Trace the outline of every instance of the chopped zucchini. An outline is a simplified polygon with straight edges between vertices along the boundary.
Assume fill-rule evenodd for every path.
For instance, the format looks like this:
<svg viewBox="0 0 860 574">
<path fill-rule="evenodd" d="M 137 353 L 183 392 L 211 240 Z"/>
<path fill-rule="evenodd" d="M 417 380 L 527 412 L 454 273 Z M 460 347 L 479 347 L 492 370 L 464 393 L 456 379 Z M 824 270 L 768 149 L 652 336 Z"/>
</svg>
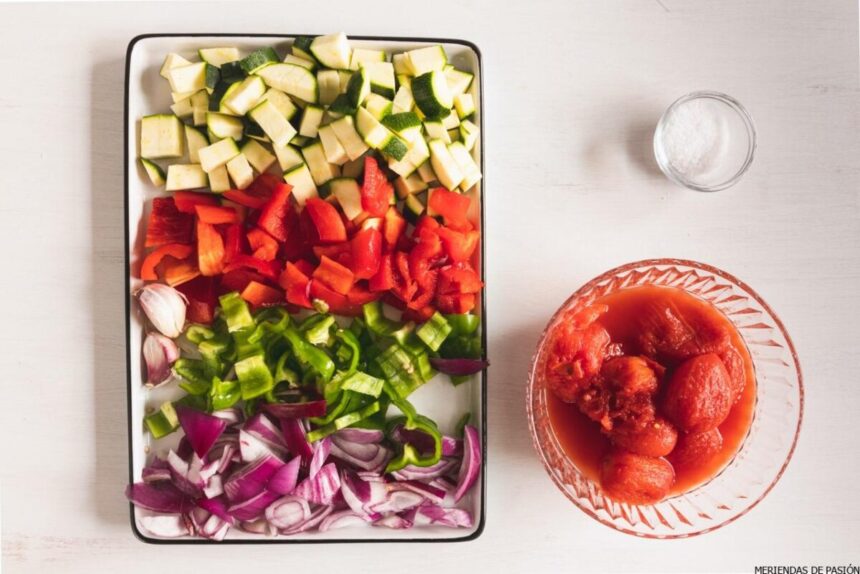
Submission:
<svg viewBox="0 0 860 574">
<path fill-rule="evenodd" d="M 356 124 L 357 130 L 367 144 L 374 149 L 378 149 L 388 137 L 390 133 L 369 111 L 362 107 L 357 110 L 356 117 Z"/>
<path fill-rule="evenodd" d="M 310 47 L 314 38 L 309 36 L 297 36 L 295 39 L 291 48 L 291 53 L 296 56 L 311 61 L 316 61 L 310 50 Z"/>
<path fill-rule="evenodd" d="M 339 93 L 346 93 L 347 88 L 350 80 L 352 78 L 353 72 L 346 70 L 338 70 L 339 84 Z"/>
<path fill-rule="evenodd" d="M 450 93 L 455 96 L 465 93 L 469 89 L 474 77 L 472 74 L 452 68 L 444 70 L 444 73 Z"/>
<path fill-rule="evenodd" d="M 280 61 L 277 52 L 271 47 L 265 47 L 254 51 L 240 61 L 239 63 L 243 71 L 247 74 L 254 74 L 266 67 Z"/>
<path fill-rule="evenodd" d="M 242 139 L 244 128 L 243 123 L 241 118 L 232 116 L 226 114 L 211 112 L 207 112 L 207 127 L 218 139 L 227 138 L 231 138 L 237 141 Z"/>
<path fill-rule="evenodd" d="M 266 66 L 256 73 L 263 79 L 268 86 L 275 88 L 290 95 L 310 103 L 316 103 L 318 99 L 317 77 L 310 71 L 304 67 L 292 64 L 279 63 Z"/>
<path fill-rule="evenodd" d="M 237 189 L 244 189 L 248 187 L 254 179 L 254 173 L 245 155 L 240 153 L 227 162 L 226 167 L 230 177 Z"/>
<path fill-rule="evenodd" d="M 331 125 L 318 128 L 318 135 L 323 147 L 327 161 L 334 164 L 341 165 L 345 163 L 350 159 L 345 149 L 338 139 L 334 130 Z"/>
<path fill-rule="evenodd" d="M 140 156 L 149 159 L 182 157 L 184 151 L 184 137 L 181 120 L 173 114 L 158 114 L 142 117 L 141 122 Z"/>
<path fill-rule="evenodd" d="M 429 149 L 425 140 L 422 136 L 418 136 L 411 144 L 408 152 L 405 158 L 409 160 L 416 168 L 426 162 L 430 155 Z"/>
<path fill-rule="evenodd" d="M 316 186 L 321 186 L 334 177 L 335 173 L 331 165 L 327 160 L 321 142 L 317 142 L 303 147 L 301 151 L 308 169 Z"/>
<path fill-rule="evenodd" d="M 404 156 L 401 160 L 396 160 L 389 157 L 388 166 L 389 168 L 400 177 L 407 177 L 414 173 L 416 166 Z"/>
<path fill-rule="evenodd" d="M 446 143 L 450 143 L 450 138 L 448 133 L 441 121 L 424 121 L 424 126 L 428 139 L 440 139 Z"/>
<path fill-rule="evenodd" d="M 388 132 L 388 136 L 377 149 L 385 155 L 397 161 L 403 160 L 409 150 L 405 142 L 392 133 Z"/>
<path fill-rule="evenodd" d="M 357 108 L 364 100 L 370 92 L 370 80 L 366 68 L 362 68 L 352 74 L 352 76 L 347 84 L 346 93 L 347 100 L 353 108 Z"/>
<path fill-rule="evenodd" d="M 208 186 L 208 179 L 206 174 L 198 164 L 174 164 L 167 167 L 166 191 L 171 191 L 204 188 Z"/>
<path fill-rule="evenodd" d="M 421 177 L 417 174 L 413 174 L 406 177 L 398 177 L 394 182 L 395 189 L 399 198 L 404 199 L 413 194 L 418 193 L 428 188 L 427 183 L 423 181 Z"/>
<path fill-rule="evenodd" d="M 223 98 L 234 84 L 238 84 L 242 81 L 240 80 L 230 83 L 223 81 L 218 82 L 209 97 L 208 110 L 214 112 L 218 112 L 221 106 L 220 105 Z"/>
<path fill-rule="evenodd" d="M 260 102 L 267 100 L 271 101 L 274 106 L 282 113 L 287 120 L 292 120 L 297 112 L 299 110 L 289 97 L 283 92 L 275 88 L 269 88 L 265 93 L 260 100 Z"/>
<path fill-rule="evenodd" d="M 465 191 L 469 189 L 475 185 L 481 178 L 480 169 L 469 152 L 461 142 L 455 142 L 447 146 L 450 154 L 458 165 L 464 177 L 459 186 Z"/>
<path fill-rule="evenodd" d="M 324 105 L 329 105 L 333 102 L 340 92 L 340 81 L 338 72 L 335 70 L 319 70 L 316 76 L 319 88 L 319 102 Z"/>
<path fill-rule="evenodd" d="M 350 160 L 355 160 L 363 155 L 369 149 L 355 128 L 354 121 L 351 116 L 345 116 L 329 124 L 341 144 Z"/>
<path fill-rule="evenodd" d="M 352 105 L 349 97 L 345 94 L 340 94 L 335 99 L 330 106 L 328 110 L 329 114 L 337 114 L 337 118 L 343 115 L 354 115 L 357 111 L 357 107 Z"/>
<path fill-rule="evenodd" d="M 318 196 L 317 188 L 311 173 L 306 164 L 302 163 L 288 170 L 283 174 L 284 180 L 292 186 L 292 195 L 299 206 L 304 206 L 307 199 Z"/>
<path fill-rule="evenodd" d="M 236 88 L 225 95 L 221 102 L 222 106 L 225 106 L 238 115 L 244 115 L 259 102 L 266 92 L 266 86 L 261 77 L 255 76 L 249 76 L 239 84 Z"/>
<path fill-rule="evenodd" d="M 246 137 L 270 144 L 271 141 L 262 128 L 252 119 L 248 117 L 242 118 L 244 127 L 243 133 Z"/>
<path fill-rule="evenodd" d="M 397 91 L 393 101 L 393 113 L 402 112 L 408 112 L 414 107 L 415 103 L 412 92 L 411 84 L 401 84 Z"/>
<path fill-rule="evenodd" d="M 219 68 L 207 63 L 205 70 L 205 86 L 206 90 L 213 90 L 221 78 L 221 74 Z"/>
<path fill-rule="evenodd" d="M 437 178 L 433 169 L 430 160 L 420 165 L 417 170 L 417 174 L 421 179 L 425 183 L 429 184 L 437 181 Z"/>
<path fill-rule="evenodd" d="M 168 79 L 168 71 L 174 68 L 187 66 L 192 63 L 176 53 L 168 53 L 160 70 L 160 75 L 166 79 Z"/>
<path fill-rule="evenodd" d="M 328 182 L 328 187 L 337 200 L 347 218 L 352 220 L 358 217 L 363 212 L 361 201 L 361 191 L 356 179 L 345 177 L 337 177 Z"/>
<path fill-rule="evenodd" d="M 285 146 L 273 146 L 273 149 L 280 167 L 282 171 L 287 171 L 305 162 L 299 150 L 295 147 L 289 144 Z"/>
<path fill-rule="evenodd" d="M 446 79 L 443 73 L 438 71 L 432 71 L 416 77 L 412 82 L 411 86 L 416 105 L 429 120 L 442 119 L 450 113 L 453 103 L 453 99 L 448 87 Z"/>
<path fill-rule="evenodd" d="M 206 90 L 200 90 L 194 94 L 190 97 L 191 103 L 195 110 L 200 109 L 204 111 L 208 110 L 209 100 L 210 99 L 209 94 Z"/>
<path fill-rule="evenodd" d="M 295 129 L 280 112 L 271 101 L 267 100 L 259 104 L 249 112 L 250 117 L 261 126 L 274 145 L 281 146 L 288 144 L 296 133 Z"/>
<path fill-rule="evenodd" d="M 138 158 L 141 164 L 148 176 L 152 184 L 159 187 L 165 185 L 165 173 L 156 163 L 144 158 Z"/>
<path fill-rule="evenodd" d="M 210 190 L 214 193 L 222 193 L 231 189 L 228 171 L 227 170 L 226 165 L 221 165 L 208 173 L 209 183 Z"/>
<path fill-rule="evenodd" d="M 396 88 L 394 68 L 390 62 L 369 62 L 361 65 L 367 72 L 370 83 L 370 87 L 371 91 L 389 99 L 395 97 L 395 86 Z"/>
<path fill-rule="evenodd" d="M 200 160 L 200 165 L 205 172 L 210 173 L 219 167 L 224 165 L 230 160 L 240 153 L 235 141 L 231 138 L 226 138 L 198 150 L 198 156 Z"/>
<path fill-rule="evenodd" d="M 268 170 L 268 168 L 276 162 L 277 158 L 258 142 L 250 138 L 241 148 L 241 152 L 246 158 L 248 162 L 258 173 L 262 173 Z"/>
<path fill-rule="evenodd" d="M 200 163 L 199 156 L 199 150 L 209 145 L 209 140 L 203 132 L 192 126 L 185 125 L 184 129 L 188 153 L 189 159 L 191 163 L 198 164 Z"/>
<path fill-rule="evenodd" d="M 479 135 L 479 127 L 469 120 L 464 120 L 459 127 L 460 137 L 465 147 L 469 152 L 473 149 Z"/>
<path fill-rule="evenodd" d="M 311 71 L 316 70 L 316 62 L 297 56 L 293 54 L 289 54 L 284 58 L 284 63 L 296 65 L 303 67 Z"/>
<path fill-rule="evenodd" d="M 242 69 L 241 62 L 236 61 L 223 64 L 220 69 L 221 81 L 230 84 L 243 80 L 247 76 L 246 72 Z"/>
<path fill-rule="evenodd" d="M 300 123 L 299 132 L 301 136 L 313 138 L 317 137 L 319 127 L 323 118 L 324 108 L 313 105 L 307 105 L 303 111 L 302 118 Z"/>
<path fill-rule="evenodd" d="M 405 197 L 403 214 L 406 220 L 415 225 L 425 210 L 425 206 L 416 195 L 409 194 Z"/>
<path fill-rule="evenodd" d="M 190 97 L 185 99 L 171 105 L 170 108 L 174 115 L 180 118 L 184 118 L 191 117 L 194 110 L 192 106 Z"/>
<path fill-rule="evenodd" d="M 364 168 L 365 156 L 362 156 L 348 162 L 343 165 L 341 171 L 343 177 L 348 177 L 358 179 L 362 176 Z"/>
<path fill-rule="evenodd" d="M 240 115 L 235 112 L 225 104 L 225 101 L 229 101 L 242 85 L 244 80 L 231 84 L 223 94 L 220 101 L 217 111 L 223 114 L 234 116 Z"/>
<path fill-rule="evenodd" d="M 408 66 L 414 76 L 420 76 L 429 72 L 436 71 L 442 71 L 448 61 L 444 49 L 440 44 L 428 47 L 412 50 L 405 53 Z"/>
<path fill-rule="evenodd" d="M 310 44 L 309 50 L 316 60 L 320 62 L 323 66 L 334 69 L 349 69 L 351 57 L 351 52 L 347 37 L 344 33 L 338 33 L 315 37 Z"/>
<path fill-rule="evenodd" d="M 382 124 L 408 142 L 412 142 L 417 138 L 421 138 L 422 122 L 414 112 L 402 112 L 389 115 L 381 120 Z"/>
<path fill-rule="evenodd" d="M 443 128 L 447 130 L 456 130 L 460 123 L 459 118 L 456 112 L 452 110 L 450 113 L 441 120 Z"/>
<path fill-rule="evenodd" d="M 441 184 L 450 190 L 455 190 L 464 179 L 464 175 L 458 163 L 452 156 L 445 142 L 439 139 L 435 139 L 429 142 L 430 156 L 431 165 Z"/>
<path fill-rule="evenodd" d="M 206 48 L 198 50 L 198 54 L 201 60 L 217 68 L 221 68 L 223 64 L 237 61 L 241 58 L 237 47 L 216 47 L 214 48 Z"/>
<path fill-rule="evenodd" d="M 392 113 L 393 104 L 391 100 L 375 93 L 370 93 L 365 100 L 363 104 L 364 106 L 377 120 L 381 120 L 388 115 Z"/>
<path fill-rule="evenodd" d="M 183 93 L 175 92 L 171 92 L 171 96 L 173 103 L 177 103 L 189 98 L 198 92 L 187 92 Z"/>
<path fill-rule="evenodd" d="M 393 55 L 392 60 L 395 72 L 398 75 L 414 76 L 414 72 L 405 53 L 401 53 Z"/>
<path fill-rule="evenodd" d="M 170 68 L 167 73 L 172 92 L 195 92 L 206 87 L 206 62 L 200 62 L 185 66 Z"/>
<path fill-rule="evenodd" d="M 475 113 L 475 104 L 472 95 L 467 93 L 465 93 L 454 96 L 454 107 L 459 118 L 462 120 Z"/>
<path fill-rule="evenodd" d="M 355 48 L 352 52 L 349 69 L 354 71 L 359 69 L 362 64 L 368 63 L 385 62 L 386 60 L 386 53 L 383 51 L 359 48 Z"/>
</svg>

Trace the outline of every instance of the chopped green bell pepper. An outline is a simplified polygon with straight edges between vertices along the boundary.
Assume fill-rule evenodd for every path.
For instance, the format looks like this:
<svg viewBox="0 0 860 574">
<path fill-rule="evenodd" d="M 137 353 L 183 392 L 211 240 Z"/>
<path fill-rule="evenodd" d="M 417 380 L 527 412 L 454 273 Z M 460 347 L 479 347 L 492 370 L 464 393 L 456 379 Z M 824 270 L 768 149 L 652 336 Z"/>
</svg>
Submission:
<svg viewBox="0 0 860 574">
<path fill-rule="evenodd" d="M 222 381 L 219 377 L 214 377 L 212 383 L 210 394 L 213 410 L 219 410 L 229 408 L 235 405 L 241 397 L 241 384 L 237 381 Z"/>
<path fill-rule="evenodd" d="M 219 299 L 222 316 L 226 322 L 228 327 L 228 331 L 232 333 L 245 329 L 250 329 L 254 327 L 255 323 L 247 304 L 236 291 L 221 296 Z"/>
<path fill-rule="evenodd" d="M 262 353 L 248 357 L 237 362 L 234 366 L 241 390 L 242 399 L 246 400 L 261 396 L 272 389 L 274 385 L 274 381 L 271 373 L 266 365 Z"/>
<path fill-rule="evenodd" d="M 446 319 L 439 312 L 434 312 L 430 319 L 417 329 L 416 334 L 432 351 L 437 351 L 453 329 Z"/>
<path fill-rule="evenodd" d="M 168 401 L 162 404 L 158 410 L 146 416 L 144 421 L 154 439 L 158 439 L 175 431 L 179 426 L 178 418 L 172 403 Z"/>
</svg>

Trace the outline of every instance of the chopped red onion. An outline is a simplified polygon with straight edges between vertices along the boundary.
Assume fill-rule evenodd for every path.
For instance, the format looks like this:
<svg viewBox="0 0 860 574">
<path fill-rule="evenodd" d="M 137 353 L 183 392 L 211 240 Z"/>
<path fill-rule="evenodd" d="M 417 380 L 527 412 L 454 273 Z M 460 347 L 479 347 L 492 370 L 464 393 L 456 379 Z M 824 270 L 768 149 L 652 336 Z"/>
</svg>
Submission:
<svg viewBox="0 0 860 574">
<path fill-rule="evenodd" d="M 235 523 L 235 519 L 230 514 L 227 509 L 227 503 L 223 496 L 219 496 L 207 499 L 200 499 L 196 501 L 197 506 L 231 524 L 231 525 Z"/>
<path fill-rule="evenodd" d="M 179 421 L 194 452 L 201 458 L 205 458 L 207 454 L 216 441 L 226 428 L 227 424 L 224 420 L 194 409 L 179 406 L 176 410 Z"/>
<path fill-rule="evenodd" d="M 449 527 L 469 527 L 473 526 L 473 520 L 471 514 L 467 511 L 457 508 L 443 508 L 430 504 L 426 504 L 418 507 L 418 512 L 416 517 L 421 516 L 429 520 L 429 524 L 436 524 Z"/>
<path fill-rule="evenodd" d="M 342 510 L 344 511 L 334 512 L 330 514 L 323 520 L 321 522 L 318 529 L 320 532 L 324 532 L 333 529 L 341 528 L 365 523 L 365 519 L 360 516 L 351 510 Z"/>
<path fill-rule="evenodd" d="M 170 468 L 167 462 L 161 458 L 155 457 L 142 471 L 142 480 L 146 483 L 151 483 L 171 480 Z"/>
<path fill-rule="evenodd" d="M 301 462 L 301 457 L 294 457 L 288 462 L 276 471 L 269 480 L 266 488 L 271 491 L 281 495 L 286 495 L 292 493 L 296 486 Z"/>
<path fill-rule="evenodd" d="M 330 463 L 323 466 L 313 478 L 307 478 L 295 488 L 294 494 L 314 503 L 326 505 L 330 504 L 335 494 L 341 487 L 340 477 L 337 468 L 334 463 Z"/>
<path fill-rule="evenodd" d="M 458 478 L 458 485 L 454 497 L 458 503 L 468 491 L 477 479 L 480 473 L 482 455 L 479 436 L 476 428 L 467 424 L 464 428 L 464 455 L 460 467 Z"/>
<path fill-rule="evenodd" d="M 154 535 L 166 538 L 175 538 L 185 536 L 192 534 L 183 516 L 179 514 L 161 514 L 157 515 L 143 516 L 138 518 L 139 523 L 145 530 Z"/>
<path fill-rule="evenodd" d="M 289 450 L 293 455 L 300 456 L 306 460 L 310 460 L 313 454 L 312 448 L 307 440 L 305 430 L 301 420 L 294 418 L 283 418 L 281 421 L 281 427 L 285 442 Z"/>
<path fill-rule="evenodd" d="M 489 366 L 489 362 L 484 360 L 474 359 L 456 359 L 430 358 L 430 362 L 435 369 L 441 372 L 449 375 L 462 376 L 471 375 L 480 372 L 484 369 Z"/>
<path fill-rule="evenodd" d="M 203 489 L 203 493 L 206 498 L 213 498 L 222 494 L 223 492 L 223 482 L 221 476 L 216 474 L 209 478 L 205 486 Z"/>
<path fill-rule="evenodd" d="M 234 472 L 224 485 L 224 491 L 228 500 L 232 502 L 246 500 L 261 493 L 271 477 L 284 463 L 272 455 L 268 455 Z"/>
<path fill-rule="evenodd" d="M 352 428 L 345 428 L 338 431 L 333 435 L 336 442 L 340 439 L 353 443 L 378 443 L 382 441 L 384 437 L 384 434 L 382 430 L 374 429 Z"/>
<path fill-rule="evenodd" d="M 333 511 L 334 506 L 321 506 L 312 512 L 310 517 L 305 522 L 290 529 L 282 530 L 280 532 L 285 535 L 291 535 L 309 530 L 315 527 Z"/>
<path fill-rule="evenodd" d="M 309 478 L 313 479 L 322 467 L 331 452 L 332 446 L 332 442 L 330 437 L 326 437 L 321 440 L 313 444 L 313 455 L 310 462 L 309 469 Z"/>
<path fill-rule="evenodd" d="M 285 496 L 277 500 L 268 506 L 265 510 L 265 517 L 275 528 L 282 529 L 291 529 L 303 523 L 310 517 L 311 513 L 308 503 L 306 500 L 297 496 Z"/>
<path fill-rule="evenodd" d="M 226 521 L 215 515 L 211 515 L 206 521 L 201 528 L 198 529 L 198 532 L 202 537 L 218 541 L 220 541 L 224 539 L 231 525 Z"/>
<path fill-rule="evenodd" d="M 128 484 L 125 494 L 128 500 L 138 507 L 161 513 L 182 513 L 191 509 L 193 505 L 186 495 L 169 482 L 160 482 L 156 484 L 141 483 Z"/>
<path fill-rule="evenodd" d="M 419 481 L 409 480 L 392 483 L 391 488 L 397 490 L 408 490 L 418 494 L 435 504 L 441 504 L 445 497 L 446 491 Z"/>
<path fill-rule="evenodd" d="M 402 469 L 391 474 L 398 480 L 429 480 L 446 474 L 452 467 L 456 465 L 455 461 L 443 458 L 438 462 L 433 465 L 425 467 L 420 467 L 413 465 L 408 465 Z"/>
<path fill-rule="evenodd" d="M 254 520 L 261 516 L 269 505 L 281 496 L 269 491 L 264 490 L 249 499 L 233 505 L 228 508 L 228 512 L 237 520 L 246 521 Z"/>
<path fill-rule="evenodd" d="M 370 511 L 383 514 L 388 513 L 397 513 L 420 505 L 427 500 L 422 494 L 408 490 L 395 490 L 393 489 L 388 491 L 386 498 L 382 501 L 369 506 Z"/>
<path fill-rule="evenodd" d="M 442 456 L 460 456 L 463 452 L 463 440 L 454 438 L 449 436 L 442 436 Z"/>
<path fill-rule="evenodd" d="M 403 516 L 392 514 L 376 520 L 372 525 L 379 527 L 386 527 L 394 529 L 408 529 L 413 526 L 413 522 Z"/>
<path fill-rule="evenodd" d="M 239 528 L 244 531 L 255 534 L 259 534 L 269 536 L 273 536 L 277 534 L 277 530 L 264 518 L 256 520 L 239 523 Z"/>
<path fill-rule="evenodd" d="M 257 413 L 246 421 L 243 426 L 244 431 L 255 435 L 264 441 L 273 445 L 277 448 L 285 449 L 287 445 L 282 434 L 276 425 L 266 416 L 262 413 Z"/>
<path fill-rule="evenodd" d="M 230 426 L 241 423 L 244 417 L 242 410 L 236 407 L 229 408 L 216 411 L 213 411 L 212 415 L 223 420 Z"/>
<path fill-rule="evenodd" d="M 262 406 L 263 410 L 276 417 L 283 419 L 291 418 L 296 419 L 315 417 L 323 417 L 326 413 L 326 400 L 317 400 L 297 403 L 269 403 Z"/>
<path fill-rule="evenodd" d="M 198 497 L 205 486 L 205 482 L 200 475 L 199 472 L 202 467 L 202 461 L 194 455 L 192 457 L 192 462 L 188 463 L 172 450 L 169 450 L 167 459 L 173 483 L 179 490 L 192 497 Z"/>
</svg>

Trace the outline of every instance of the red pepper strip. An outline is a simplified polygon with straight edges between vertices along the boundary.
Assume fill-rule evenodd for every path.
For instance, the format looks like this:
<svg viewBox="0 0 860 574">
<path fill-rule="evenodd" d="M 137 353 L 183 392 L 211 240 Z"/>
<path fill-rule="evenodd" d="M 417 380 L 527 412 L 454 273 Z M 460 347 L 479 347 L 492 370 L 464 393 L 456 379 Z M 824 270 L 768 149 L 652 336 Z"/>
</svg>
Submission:
<svg viewBox="0 0 860 574">
<path fill-rule="evenodd" d="M 438 235 L 433 231 L 425 227 L 420 233 L 418 242 L 409 254 L 409 264 L 410 276 L 420 285 L 424 285 L 431 267 L 442 257 L 443 253 L 442 243 Z"/>
<path fill-rule="evenodd" d="M 440 227 L 437 232 L 441 240 L 445 252 L 452 262 L 469 262 L 479 243 L 480 233 L 474 230 L 463 232 L 457 231 L 444 227 Z"/>
<path fill-rule="evenodd" d="M 320 281 L 312 278 L 310 282 L 309 292 L 312 299 L 320 299 L 326 302 L 329 306 L 330 312 L 340 315 L 349 316 L 357 316 L 362 313 L 362 309 L 361 305 L 355 305 L 351 304 L 346 296 L 335 291 L 327 287 Z"/>
<path fill-rule="evenodd" d="M 306 259 L 300 259 L 292 262 L 301 272 L 309 278 L 317 266 Z"/>
<path fill-rule="evenodd" d="M 386 178 L 383 172 L 381 171 L 375 158 L 366 155 L 364 166 L 364 172 L 363 181 L 361 189 L 361 201 L 363 210 L 371 216 L 381 216 L 385 214 L 388 209 L 394 194 L 393 188 Z"/>
<path fill-rule="evenodd" d="M 382 292 L 391 290 L 396 285 L 394 277 L 393 266 L 393 254 L 389 253 L 381 255 L 380 265 L 376 274 L 369 279 L 369 289 L 374 292 Z"/>
<path fill-rule="evenodd" d="M 226 228 L 225 235 L 225 254 L 224 258 L 225 264 L 231 262 L 235 256 L 242 252 L 242 226 L 239 224 L 232 224 Z"/>
<path fill-rule="evenodd" d="M 264 261 L 252 256 L 243 254 L 237 254 L 231 261 L 223 271 L 228 272 L 238 269 L 247 268 L 251 269 L 272 280 L 276 280 L 280 272 L 280 264 L 276 261 Z"/>
<path fill-rule="evenodd" d="M 161 198 L 153 198 L 152 208 L 146 230 L 145 247 L 149 248 L 171 243 L 191 244 L 194 230 L 194 219 L 192 215 L 181 212 L 177 209 L 173 197 Z"/>
<path fill-rule="evenodd" d="M 279 245 L 276 239 L 263 230 L 258 228 L 250 230 L 247 234 L 247 238 L 254 257 L 264 261 L 273 261 L 277 256 Z"/>
<path fill-rule="evenodd" d="M 437 294 L 436 299 L 436 303 L 439 310 L 443 313 L 452 313 L 461 314 L 470 312 L 475 307 L 476 301 L 475 293 L 467 293 L 465 294 L 455 294 L 449 295 Z"/>
<path fill-rule="evenodd" d="M 429 305 L 418 309 L 408 308 L 403 312 L 402 319 L 404 321 L 413 321 L 417 323 L 423 323 L 430 319 L 436 310 L 433 306 Z"/>
<path fill-rule="evenodd" d="M 446 223 L 463 223 L 467 221 L 467 214 L 470 204 L 470 198 L 460 193 L 450 191 L 441 186 L 430 190 L 428 201 L 428 212 L 440 215 L 445 219 Z"/>
<path fill-rule="evenodd" d="M 324 255 L 341 263 L 343 259 L 351 259 L 351 245 L 347 241 L 330 245 L 317 245 L 313 246 L 312 250 L 314 254 L 320 260 Z"/>
<path fill-rule="evenodd" d="M 236 211 L 237 217 L 240 223 L 242 223 L 246 220 L 248 211 L 248 207 L 232 201 L 224 199 L 221 204 L 224 207 L 228 207 L 233 209 Z"/>
<path fill-rule="evenodd" d="M 408 257 L 406 253 L 402 252 L 397 252 L 394 256 L 394 268 L 395 286 L 391 291 L 403 301 L 408 304 L 416 294 L 418 286 L 411 276 L 409 268 Z"/>
<path fill-rule="evenodd" d="M 462 262 L 440 268 L 439 273 L 439 280 L 437 292 L 443 295 L 477 293 L 482 288 L 483 284 L 475 270 L 467 263 Z"/>
<path fill-rule="evenodd" d="M 238 215 L 234 209 L 229 207 L 206 205 L 201 205 L 197 204 L 195 209 L 198 219 L 203 222 L 214 225 L 239 223 L 239 219 Z"/>
<path fill-rule="evenodd" d="M 312 198 L 307 200 L 305 206 L 305 210 L 309 215 L 315 229 L 320 242 L 325 243 L 334 243 L 346 241 L 347 237 L 346 231 L 340 215 L 335 207 L 329 203 L 319 198 Z"/>
<path fill-rule="evenodd" d="M 252 209 L 259 209 L 267 203 L 268 198 L 264 197 L 259 197 L 251 195 L 245 190 L 231 189 L 224 192 L 222 195 L 232 201 L 239 204 Z"/>
<path fill-rule="evenodd" d="M 252 280 L 241 292 L 241 297 L 248 302 L 255 308 L 266 306 L 270 306 L 282 303 L 284 300 L 284 293 L 280 290 Z"/>
<path fill-rule="evenodd" d="M 442 227 L 436 219 L 426 215 L 422 215 L 419 219 L 412 233 L 412 238 L 419 238 L 422 231 L 427 230 L 436 232 Z"/>
<path fill-rule="evenodd" d="M 433 301 L 436 294 L 436 289 L 438 282 L 438 271 L 431 270 L 426 272 L 420 281 L 417 281 L 418 285 L 418 289 L 414 297 L 407 305 L 410 309 L 420 309 L 426 307 Z"/>
<path fill-rule="evenodd" d="M 390 207 L 386 213 L 383 223 L 383 236 L 385 244 L 392 251 L 397 245 L 406 228 L 406 220 L 400 214 L 395 207 Z"/>
<path fill-rule="evenodd" d="M 282 182 L 281 178 L 271 173 L 262 173 L 244 190 L 251 195 L 258 197 L 264 197 L 268 200 L 274 191 L 277 185 Z"/>
<path fill-rule="evenodd" d="M 380 297 L 380 293 L 371 292 L 357 284 L 352 287 L 352 288 L 347 295 L 347 299 L 351 306 L 352 305 L 361 306 L 367 303 L 378 300 Z"/>
<path fill-rule="evenodd" d="M 262 208 L 258 218 L 257 225 L 266 231 L 279 241 L 284 242 L 287 238 L 288 230 L 286 226 L 286 219 L 287 211 L 292 209 L 290 202 L 290 197 L 292 186 L 286 183 L 277 183 L 269 200 Z"/>
<path fill-rule="evenodd" d="M 169 285 L 175 287 L 192 280 L 200 275 L 200 271 L 195 263 L 190 260 L 165 260 L 161 266 L 165 282 Z"/>
<path fill-rule="evenodd" d="M 202 276 L 194 279 L 177 287 L 177 290 L 181 292 L 185 296 L 188 301 L 186 318 L 189 322 L 206 324 L 210 324 L 214 318 L 214 314 L 217 303 L 217 296 L 215 290 L 215 280 L 210 277 L 203 277 Z"/>
<path fill-rule="evenodd" d="M 288 260 L 295 260 L 312 257 L 311 247 L 312 243 L 308 238 L 314 236 L 316 232 L 308 214 L 303 210 L 301 214 L 294 209 L 287 211 L 285 226 L 289 230 L 286 242 L 283 245 L 282 254 Z"/>
<path fill-rule="evenodd" d="M 214 226 L 202 221 L 197 221 L 197 236 L 198 266 L 201 273 L 205 276 L 212 276 L 220 274 L 224 269 L 224 261 L 225 251 L 223 238 Z"/>
<path fill-rule="evenodd" d="M 199 205 L 219 206 L 219 198 L 212 194 L 187 191 L 175 191 L 173 197 L 176 207 L 179 211 L 184 213 L 195 214 L 195 207 Z"/>
<path fill-rule="evenodd" d="M 166 256 L 172 257 L 178 260 L 184 259 L 190 256 L 194 248 L 190 245 L 171 243 L 159 247 L 147 255 L 141 265 L 140 272 L 140 279 L 147 281 L 154 281 L 158 280 L 157 267 Z"/>
<path fill-rule="evenodd" d="M 348 268 L 333 260 L 326 256 L 322 256 L 320 264 L 313 273 L 312 277 L 326 285 L 326 286 L 343 295 L 347 294 L 353 286 L 355 279 L 353 272 Z"/>
<path fill-rule="evenodd" d="M 242 292 L 248 284 L 253 281 L 260 282 L 265 282 L 266 278 L 255 272 L 243 268 L 225 272 L 220 278 L 220 286 L 223 293 L 234 291 Z"/>
<path fill-rule="evenodd" d="M 308 275 L 296 264 L 287 261 L 284 271 L 281 273 L 278 283 L 285 290 L 287 302 L 305 308 L 313 308 L 309 296 L 309 288 L 310 280 Z"/>
<path fill-rule="evenodd" d="M 374 276 L 378 271 L 380 267 L 382 255 L 382 234 L 377 229 L 369 228 L 360 231 L 354 235 L 350 243 L 351 249 L 351 267 L 357 279 L 368 279 Z"/>
</svg>

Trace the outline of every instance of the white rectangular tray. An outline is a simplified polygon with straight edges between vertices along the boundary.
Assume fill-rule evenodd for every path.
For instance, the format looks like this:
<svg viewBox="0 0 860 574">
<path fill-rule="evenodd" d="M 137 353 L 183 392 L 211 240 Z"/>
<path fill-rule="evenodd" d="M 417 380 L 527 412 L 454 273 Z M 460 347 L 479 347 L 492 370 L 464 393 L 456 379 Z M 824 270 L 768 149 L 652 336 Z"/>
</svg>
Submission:
<svg viewBox="0 0 860 574">
<path fill-rule="evenodd" d="M 169 88 L 158 72 L 167 53 L 174 52 L 188 58 L 196 57 L 198 48 L 226 45 L 237 46 L 244 54 L 263 46 L 273 46 L 283 55 L 295 35 L 187 34 L 148 34 L 135 37 L 128 46 L 126 66 L 125 135 L 125 185 L 127 281 L 127 370 L 129 442 L 129 482 L 138 482 L 150 452 L 164 456 L 168 448 L 175 446 L 176 440 L 163 439 L 154 444 L 143 423 L 146 407 L 157 407 L 166 400 L 177 399 L 181 392 L 174 382 L 153 390 L 145 389 L 141 354 L 144 325 L 142 314 L 132 295 L 143 284 L 134 274 L 144 255 L 145 224 L 152 198 L 163 194 L 153 188 L 139 164 L 139 120 L 143 115 L 167 111 L 171 102 Z M 474 518 L 474 527 L 457 529 L 434 526 L 419 526 L 406 530 L 395 530 L 362 525 L 320 533 L 315 532 L 269 538 L 232 529 L 222 543 L 269 543 L 379 541 L 421 542 L 426 541 L 465 541 L 477 538 L 483 531 L 485 519 L 486 458 L 486 370 L 474 381 L 455 387 L 440 377 L 424 385 L 409 398 L 419 410 L 436 421 L 443 433 L 451 433 L 463 413 L 469 411 L 482 439 L 483 460 L 480 480 L 459 505 L 471 511 Z M 480 52 L 474 44 L 463 40 L 366 37 L 349 37 L 353 46 L 390 51 L 402 51 L 442 43 L 453 65 L 476 75 L 470 90 L 478 104 L 475 122 L 481 128 L 481 137 L 475 147 L 483 174 L 482 72 Z M 140 528 L 138 518 L 148 512 L 131 506 L 131 526 L 136 536 L 147 543 L 211 543 L 203 538 L 164 539 L 155 537 Z M 475 188 L 479 212 L 477 219 L 481 233 L 480 273 L 484 279 L 484 209 L 482 180 Z M 486 297 L 481 293 L 478 312 L 482 320 L 483 345 L 486 351 Z"/>
</svg>

